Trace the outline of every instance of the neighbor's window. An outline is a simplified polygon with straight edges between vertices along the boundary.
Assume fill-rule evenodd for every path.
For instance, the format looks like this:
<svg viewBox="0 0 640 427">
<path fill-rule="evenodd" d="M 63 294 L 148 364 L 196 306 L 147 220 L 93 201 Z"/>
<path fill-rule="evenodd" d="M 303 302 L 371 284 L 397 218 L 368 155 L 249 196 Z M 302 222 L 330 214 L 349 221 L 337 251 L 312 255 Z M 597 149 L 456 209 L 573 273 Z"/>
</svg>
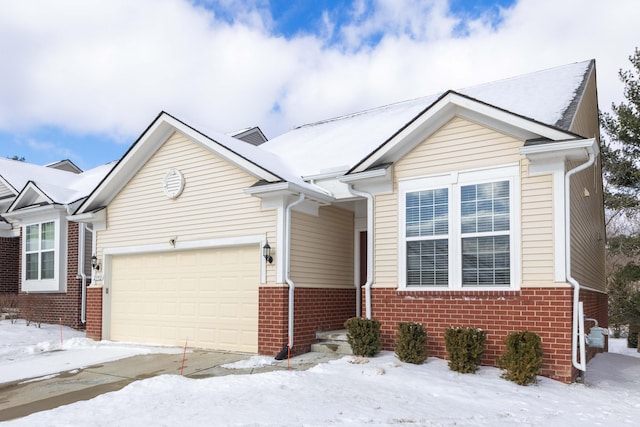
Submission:
<svg viewBox="0 0 640 427">
<path fill-rule="evenodd" d="M 55 275 L 55 221 L 36 224 L 26 226 L 25 247 L 26 280 L 35 280 L 54 279 Z"/>
<path fill-rule="evenodd" d="M 483 174 L 470 173 L 440 185 L 429 179 L 416 180 L 406 184 L 400 184 L 404 210 L 404 254 L 400 254 L 404 262 L 402 278 L 406 287 L 441 288 L 459 288 L 510 287 L 513 283 L 512 219 L 514 198 L 511 179 L 497 179 L 493 181 L 472 183 L 483 178 Z M 435 183 L 437 188 L 419 189 L 422 182 L 427 186 Z"/>
</svg>

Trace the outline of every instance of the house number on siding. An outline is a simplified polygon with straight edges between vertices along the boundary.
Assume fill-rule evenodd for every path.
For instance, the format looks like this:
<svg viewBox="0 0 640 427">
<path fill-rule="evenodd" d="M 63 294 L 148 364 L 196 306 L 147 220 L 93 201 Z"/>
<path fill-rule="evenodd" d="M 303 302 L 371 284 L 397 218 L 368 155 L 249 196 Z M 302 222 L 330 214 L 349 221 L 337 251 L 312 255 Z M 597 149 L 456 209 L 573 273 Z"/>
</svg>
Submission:
<svg viewBox="0 0 640 427">
<path fill-rule="evenodd" d="M 168 170 L 164 177 L 162 185 L 164 193 L 168 198 L 174 199 L 178 197 L 182 192 L 184 188 L 184 178 L 181 172 L 174 168 Z"/>
</svg>

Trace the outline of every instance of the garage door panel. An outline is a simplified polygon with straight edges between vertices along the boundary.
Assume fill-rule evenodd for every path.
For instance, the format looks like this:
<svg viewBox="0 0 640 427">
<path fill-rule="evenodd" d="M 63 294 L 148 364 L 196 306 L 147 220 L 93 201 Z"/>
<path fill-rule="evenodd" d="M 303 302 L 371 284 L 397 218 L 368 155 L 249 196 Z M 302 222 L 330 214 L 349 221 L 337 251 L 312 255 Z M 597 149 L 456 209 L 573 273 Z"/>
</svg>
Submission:
<svg viewBox="0 0 640 427">
<path fill-rule="evenodd" d="M 183 345 L 186 338 L 191 346 L 214 349 L 257 352 L 258 295 L 259 279 L 259 248 L 254 246 L 195 251 L 125 256 L 114 256 L 112 260 L 111 323 L 111 339 L 169 345 Z"/>
</svg>

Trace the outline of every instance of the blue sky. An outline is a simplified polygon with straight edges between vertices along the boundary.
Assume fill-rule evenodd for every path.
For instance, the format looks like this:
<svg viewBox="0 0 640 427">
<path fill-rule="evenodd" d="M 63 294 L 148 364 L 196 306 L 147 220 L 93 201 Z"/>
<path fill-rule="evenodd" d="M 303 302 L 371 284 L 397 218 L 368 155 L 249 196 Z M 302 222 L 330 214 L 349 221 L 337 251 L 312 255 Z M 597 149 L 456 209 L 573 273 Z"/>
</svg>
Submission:
<svg viewBox="0 0 640 427">
<path fill-rule="evenodd" d="M 216 0 L 101 0 L 44 2 L 29 0 L 14 2 L 0 0 L 0 56 L 4 65 L 0 70 L 0 157 L 23 156 L 30 163 L 45 164 L 68 158 L 85 170 L 120 158 L 158 113 L 164 110 L 195 126 L 227 132 L 257 125 L 271 138 L 297 125 L 380 105 L 593 58 L 597 61 L 601 109 L 622 100 L 622 87 L 617 78 L 618 68 L 629 69 L 628 57 L 636 45 L 640 5 L 634 0 L 604 2 L 597 0 L 356 0 L 352 1 Z"/>
</svg>

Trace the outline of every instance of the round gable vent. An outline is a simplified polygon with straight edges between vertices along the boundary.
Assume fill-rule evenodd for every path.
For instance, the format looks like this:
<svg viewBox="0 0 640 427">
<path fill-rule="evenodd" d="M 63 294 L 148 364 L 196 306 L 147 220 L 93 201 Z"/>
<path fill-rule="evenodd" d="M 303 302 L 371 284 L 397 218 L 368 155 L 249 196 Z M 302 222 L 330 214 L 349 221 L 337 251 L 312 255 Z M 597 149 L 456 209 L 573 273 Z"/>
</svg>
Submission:
<svg viewBox="0 0 640 427">
<path fill-rule="evenodd" d="M 168 198 L 174 199 L 178 197 L 182 192 L 184 188 L 184 178 L 181 172 L 174 168 L 168 170 L 164 177 L 162 185 L 164 193 Z"/>
</svg>

